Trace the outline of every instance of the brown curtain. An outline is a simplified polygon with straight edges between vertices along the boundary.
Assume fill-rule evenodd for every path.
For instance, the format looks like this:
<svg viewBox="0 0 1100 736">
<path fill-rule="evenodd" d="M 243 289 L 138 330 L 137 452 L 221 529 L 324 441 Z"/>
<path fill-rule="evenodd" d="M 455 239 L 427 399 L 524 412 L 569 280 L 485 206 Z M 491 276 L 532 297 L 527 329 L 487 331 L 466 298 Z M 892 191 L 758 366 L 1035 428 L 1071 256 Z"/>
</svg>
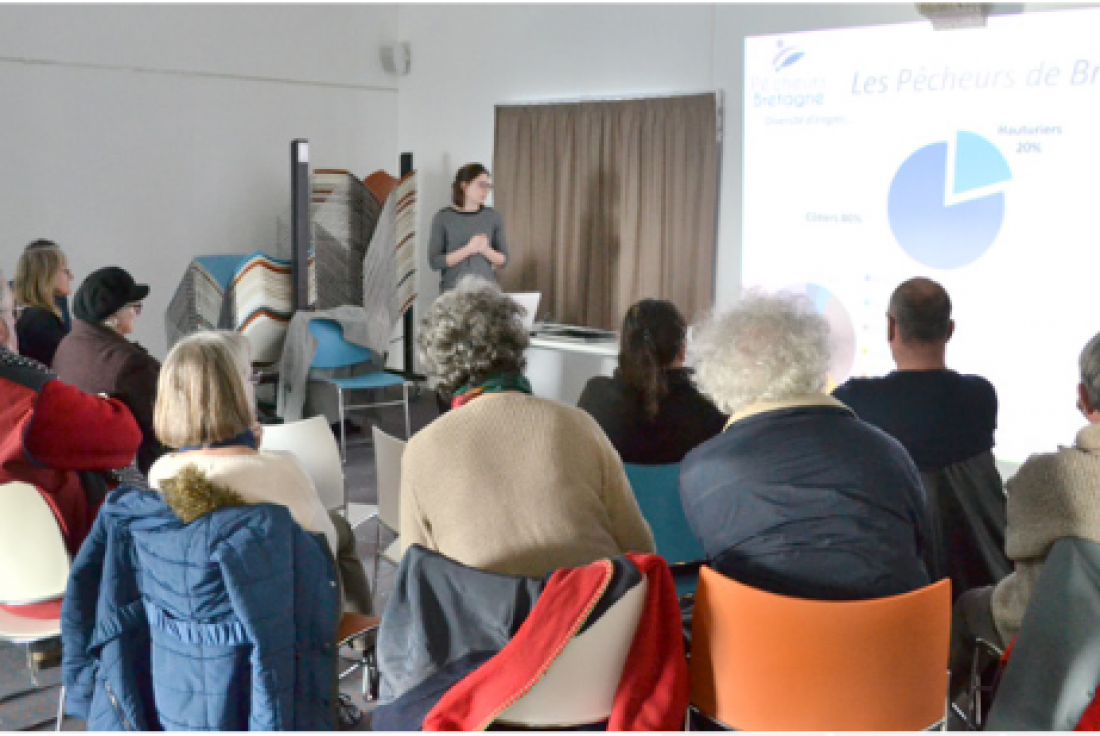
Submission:
<svg viewBox="0 0 1100 736">
<path fill-rule="evenodd" d="M 561 323 L 617 329 L 629 305 L 644 297 L 670 299 L 691 321 L 701 316 L 713 303 L 719 144 L 717 138 L 717 101 L 714 93 L 666 98 L 497 107 L 494 161 L 495 205 L 503 217 L 510 250 L 509 265 L 500 273 L 503 287 L 510 291 L 540 291 L 544 297 L 539 309 Z"/>
</svg>

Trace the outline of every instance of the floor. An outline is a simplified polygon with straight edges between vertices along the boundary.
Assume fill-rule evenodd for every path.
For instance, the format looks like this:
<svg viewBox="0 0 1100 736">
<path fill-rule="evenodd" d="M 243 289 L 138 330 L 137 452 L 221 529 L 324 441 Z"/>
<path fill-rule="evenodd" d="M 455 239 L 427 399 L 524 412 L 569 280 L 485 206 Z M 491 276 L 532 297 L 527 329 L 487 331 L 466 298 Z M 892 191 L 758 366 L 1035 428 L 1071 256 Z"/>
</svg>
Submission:
<svg viewBox="0 0 1100 736">
<path fill-rule="evenodd" d="M 4 702 L 4 697 L 31 686 L 23 647 L 0 642 L 0 731 L 23 730 L 53 730 L 57 708 L 58 688 L 50 687 Z M 380 409 L 353 415 L 352 422 L 360 427 L 359 431 L 349 435 L 348 461 L 345 467 L 345 479 L 349 502 L 376 505 L 375 470 L 371 441 L 370 422 L 377 422 L 380 428 L 398 437 L 404 437 L 404 422 L 400 407 Z M 359 552 L 370 577 L 372 573 L 377 548 L 376 537 L 380 537 L 383 548 L 393 540 L 392 534 L 380 529 L 372 518 L 355 528 Z M 438 412 L 434 393 L 425 391 L 410 399 L 410 419 L 414 433 L 437 416 Z M 362 700 L 360 693 L 361 675 L 357 672 L 349 675 L 342 683 L 342 689 L 364 713 L 365 717 L 354 730 L 370 730 L 370 705 Z M 375 592 L 375 609 L 379 614 L 384 608 L 393 584 L 394 568 L 383 560 L 378 567 L 378 584 Z M 56 685 L 60 680 L 60 668 L 55 667 L 41 672 L 39 679 L 43 686 Z M 84 730 L 83 721 L 66 717 L 62 730 Z"/>
</svg>

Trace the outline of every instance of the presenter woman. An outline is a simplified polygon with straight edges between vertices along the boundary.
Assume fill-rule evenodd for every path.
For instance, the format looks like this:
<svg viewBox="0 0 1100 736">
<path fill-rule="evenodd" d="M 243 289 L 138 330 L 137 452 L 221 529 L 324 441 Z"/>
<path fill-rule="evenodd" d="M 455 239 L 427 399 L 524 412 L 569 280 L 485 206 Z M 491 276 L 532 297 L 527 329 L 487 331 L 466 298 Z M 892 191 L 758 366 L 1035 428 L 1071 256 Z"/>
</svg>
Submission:
<svg viewBox="0 0 1100 736">
<path fill-rule="evenodd" d="M 452 290 L 463 276 L 472 274 L 496 284 L 495 271 L 506 265 L 508 254 L 502 219 L 496 211 L 484 204 L 492 188 L 491 178 L 485 167 L 477 163 L 469 163 L 458 170 L 452 185 L 452 205 L 439 211 L 434 218 L 429 243 L 429 262 L 431 269 L 442 272 L 440 293 Z"/>
</svg>

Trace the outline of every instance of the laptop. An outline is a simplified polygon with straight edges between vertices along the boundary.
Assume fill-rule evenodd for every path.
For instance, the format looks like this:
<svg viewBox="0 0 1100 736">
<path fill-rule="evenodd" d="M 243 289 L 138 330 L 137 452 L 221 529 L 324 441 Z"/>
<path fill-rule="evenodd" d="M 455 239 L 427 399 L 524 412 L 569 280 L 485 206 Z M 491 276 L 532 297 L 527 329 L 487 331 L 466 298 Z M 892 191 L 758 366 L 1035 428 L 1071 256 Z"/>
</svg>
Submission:
<svg viewBox="0 0 1100 736">
<path fill-rule="evenodd" d="M 523 325 L 529 334 L 533 333 L 536 315 L 541 296 L 541 292 L 524 292 L 520 293 L 509 293 L 506 295 L 521 305 L 525 311 L 523 318 Z"/>
</svg>

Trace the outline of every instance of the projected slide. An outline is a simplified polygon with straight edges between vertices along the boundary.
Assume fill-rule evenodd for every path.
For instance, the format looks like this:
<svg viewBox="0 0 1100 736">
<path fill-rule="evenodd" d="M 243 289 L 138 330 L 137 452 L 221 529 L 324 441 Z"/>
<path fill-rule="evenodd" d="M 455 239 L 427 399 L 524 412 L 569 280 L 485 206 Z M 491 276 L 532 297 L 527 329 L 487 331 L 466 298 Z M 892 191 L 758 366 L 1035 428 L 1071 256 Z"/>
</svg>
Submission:
<svg viewBox="0 0 1100 736">
<path fill-rule="evenodd" d="M 1078 353 L 1100 326 L 1095 281 L 1100 269 L 1098 178 L 1100 158 L 1100 9 L 1034 13 L 990 18 L 986 28 L 935 32 L 928 23 L 823 31 L 746 39 L 743 144 L 742 281 L 746 287 L 805 292 L 832 324 L 834 345 L 833 380 L 885 374 L 895 368 L 886 338 L 885 308 L 896 285 L 914 276 L 927 276 L 941 282 L 951 294 L 957 329 L 948 349 L 948 365 L 961 372 L 984 375 L 995 384 L 1000 402 L 996 454 L 1011 462 L 1070 443 L 1084 422 L 1074 405 Z"/>
</svg>

